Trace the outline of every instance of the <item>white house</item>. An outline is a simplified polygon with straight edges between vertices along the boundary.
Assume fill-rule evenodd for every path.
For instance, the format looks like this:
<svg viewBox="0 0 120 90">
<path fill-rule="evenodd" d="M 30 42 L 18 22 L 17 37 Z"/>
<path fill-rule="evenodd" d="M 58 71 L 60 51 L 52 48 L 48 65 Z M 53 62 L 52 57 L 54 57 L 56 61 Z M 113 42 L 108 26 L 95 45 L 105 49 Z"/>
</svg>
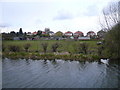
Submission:
<svg viewBox="0 0 120 90">
<path fill-rule="evenodd" d="M 68 31 L 63 34 L 66 36 L 72 36 L 74 34 L 70 31 Z"/>
<path fill-rule="evenodd" d="M 96 35 L 95 32 L 91 31 L 90 30 L 87 34 L 88 37 L 95 36 Z"/>
<path fill-rule="evenodd" d="M 80 37 L 84 36 L 82 32 L 80 31 L 75 32 L 73 35 L 76 36 L 82 36 Z"/>
<path fill-rule="evenodd" d="M 49 35 L 52 36 L 55 34 L 53 31 L 49 31 Z"/>
</svg>

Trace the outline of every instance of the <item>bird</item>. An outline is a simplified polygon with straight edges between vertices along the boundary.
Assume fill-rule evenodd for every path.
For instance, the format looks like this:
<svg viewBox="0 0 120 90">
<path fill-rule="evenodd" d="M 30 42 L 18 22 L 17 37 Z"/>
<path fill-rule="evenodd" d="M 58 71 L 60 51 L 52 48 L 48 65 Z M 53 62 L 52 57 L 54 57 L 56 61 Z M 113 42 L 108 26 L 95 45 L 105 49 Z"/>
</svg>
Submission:
<svg viewBox="0 0 120 90">
<path fill-rule="evenodd" d="M 108 64 L 109 60 L 110 59 L 105 58 L 103 59 L 100 60 L 100 61 L 105 64 Z"/>
</svg>

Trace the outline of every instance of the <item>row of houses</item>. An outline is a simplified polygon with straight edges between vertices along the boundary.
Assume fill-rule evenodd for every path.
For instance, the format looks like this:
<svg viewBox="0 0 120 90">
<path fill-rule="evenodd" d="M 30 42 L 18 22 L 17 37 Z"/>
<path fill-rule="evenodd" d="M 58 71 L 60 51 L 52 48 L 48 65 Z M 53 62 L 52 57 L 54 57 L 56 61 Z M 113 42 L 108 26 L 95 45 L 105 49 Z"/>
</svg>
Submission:
<svg viewBox="0 0 120 90">
<path fill-rule="evenodd" d="M 72 36 L 76 36 L 83 37 L 84 35 L 84 33 L 80 31 L 77 31 L 74 33 L 70 31 L 68 31 L 64 33 L 61 32 L 62 34 L 69 37 Z M 87 37 L 95 36 L 97 34 L 95 32 L 91 31 L 89 31 L 86 36 Z M 47 31 L 42 31 L 42 34 L 50 34 L 48 35 L 52 36 L 56 34 L 52 31 L 46 32 Z M 28 32 L 27 35 L 37 35 L 37 32 L 36 31 L 32 33 L 30 32 Z M 59 30 L 59 32 L 60 32 L 60 31 Z"/>
<path fill-rule="evenodd" d="M 101 37 L 104 35 L 100 33 L 104 33 L 102 32 L 101 31 L 96 34 L 94 31 L 90 31 L 86 33 L 88 34 L 84 35 L 85 34 L 81 31 L 77 31 L 73 33 L 74 32 L 68 31 L 64 33 L 60 31 L 59 31 L 55 33 L 48 28 L 45 28 L 44 31 L 39 30 L 36 32 L 37 31 L 33 32 L 28 32 L 24 35 L 19 37 L 14 37 L 14 40 L 19 39 L 21 40 L 22 37 L 24 41 L 25 38 L 27 38 L 27 40 L 38 40 L 42 39 L 46 40 L 55 39 L 55 40 L 68 39 L 83 40 L 96 39 L 99 37 L 97 36 Z M 99 33 L 100 35 L 98 35 Z"/>
<path fill-rule="evenodd" d="M 93 31 L 91 31 L 87 32 L 87 33 L 85 36 L 83 32 L 79 31 L 74 32 L 74 33 L 70 31 L 68 31 L 64 33 L 60 31 L 59 31 L 55 33 L 48 28 L 44 28 L 46 29 L 43 31 L 39 30 L 36 32 L 37 31 L 33 32 L 26 32 L 28 33 L 24 32 L 23 34 L 22 29 L 21 27 L 19 31 L 20 32 L 16 32 L 12 31 L 9 33 L 2 33 L 3 39 L 4 40 L 10 39 L 13 40 L 41 40 L 39 39 L 48 40 L 52 39 L 56 40 L 67 39 L 84 40 L 94 39 L 101 38 L 99 39 L 103 38 L 104 34 L 105 34 L 104 30 L 101 30 L 97 32 L 97 34 Z"/>
<path fill-rule="evenodd" d="M 42 35 L 47 34 L 51 35 L 50 36 L 49 38 L 43 38 L 44 40 L 48 40 L 52 39 L 57 40 L 69 39 L 80 40 L 89 40 L 92 38 L 90 37 L 95 37 L 96 35 L 96 33 L 92 31 L 89 31 L 85 37 L 84 34 L 84 33 L 80 31 L 77 31 L 74 33 L 70 31 L 66 31 L 68 32 L 63 33 L 60 31 L 59 31 L 55 33 L 52 31 L 48 30 L 46 31 L 42 31 L 41 35 L 42 33 Z M 27 35 L 37 35 L 38 32 L 32 32 L 34 33 L 28 32 Z M 35 40 L 39 40 L 39 37 L 35 36 L 37 37 L 34 37 Z M 56 34 L 56 33 L 61 33 L 58 37 Z M 32 40 L 32 38 L 28 38 L 27 40 Z M 63 38 L 63 36 L 64 36 L 64 37 Z M 41 37 L 41 39 L 42 39 L 42 38 Z"/>
<path fill-rule="evenodd" d="M 77 31 L 74 33 L 70 31 L 66 32 L 65 31 L 64 35 L 69 36 L 76 36 L 83 37 L 84 35 L 84 33 L 80 31 Z M 89 31 L 86 36 L 86 37 L 95 36 L 97 34 L 95 32 L 91 31 Z"/>
</svg>

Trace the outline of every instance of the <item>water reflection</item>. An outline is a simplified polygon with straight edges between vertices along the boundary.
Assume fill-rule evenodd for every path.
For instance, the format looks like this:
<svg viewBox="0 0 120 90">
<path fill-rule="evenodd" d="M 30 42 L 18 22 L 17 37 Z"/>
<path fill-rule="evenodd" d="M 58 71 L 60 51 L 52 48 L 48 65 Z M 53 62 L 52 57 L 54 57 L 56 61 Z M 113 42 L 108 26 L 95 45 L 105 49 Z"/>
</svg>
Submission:
<svg viewBox="0 0 120 90">
<path fill-rule="evenodd" d="M 32 59 L 27 60 L 23 59 L 15 60 L 7 59 L 7 58 L 3 60 L 3 66 L 2 64 L 3 70 L 3 87 L 6 88 L 117 88 L 118 86 L 119 77 L 120 71 L 118 68 L 118 62 L 109 62 L 109 64 L 107 65 L 100 62 L 82 62 L 76 61 L 52 60 L 30 60 Z"/>
</svg>

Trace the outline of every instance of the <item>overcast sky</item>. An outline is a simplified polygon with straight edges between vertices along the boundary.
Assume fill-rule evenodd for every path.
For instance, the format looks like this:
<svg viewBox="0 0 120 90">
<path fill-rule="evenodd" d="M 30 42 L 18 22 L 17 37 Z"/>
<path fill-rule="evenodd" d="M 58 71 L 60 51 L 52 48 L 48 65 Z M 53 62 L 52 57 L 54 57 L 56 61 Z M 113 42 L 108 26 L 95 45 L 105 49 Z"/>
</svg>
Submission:
<svg viewBox="0 0 120 90">
<path fill-rule="evenodd" d="M 1 0 L 0 3 L 0 25 L 3 33 L 4 32 L 9 32 L 14 30 L 14 31 L 18 32 L 20 27 L 21 28 L 23 29 L 23 32 L 32 32 L 36 31 L 41 30 L 43 31 L 45 28 L 46 27 L 50 28 L 50 30 L 55 32 L 60 31 L 64 32 L 69 31 L 75 32 L 76 31 L 82 31 L 85 35 L 88 31 L 92 31 L 91 30 L 96 32 L 100 30 L 101 29 L 99 23 L 99 17 L 102 13 L 102 9 L 108 5 L 111 1 L 112 0 L 31 0 L 27 1 L 17 0 Z"/>
</svg>

